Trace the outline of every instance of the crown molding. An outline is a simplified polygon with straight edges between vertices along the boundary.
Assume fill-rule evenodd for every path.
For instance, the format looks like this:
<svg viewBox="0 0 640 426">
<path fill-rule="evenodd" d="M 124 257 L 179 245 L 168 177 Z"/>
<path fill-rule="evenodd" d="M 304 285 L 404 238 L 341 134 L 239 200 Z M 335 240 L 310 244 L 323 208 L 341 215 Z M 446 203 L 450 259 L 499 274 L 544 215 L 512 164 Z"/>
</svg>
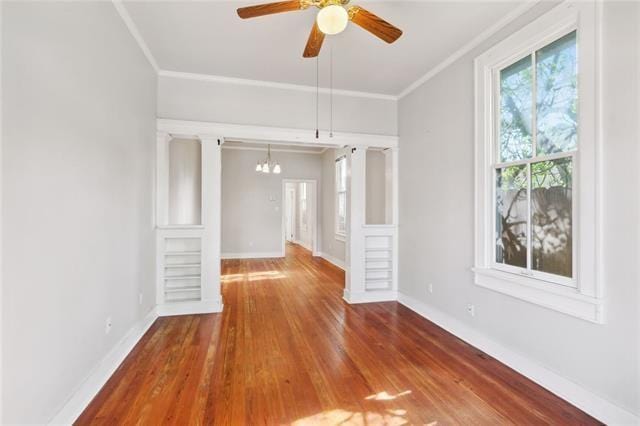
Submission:
<svg viewBox="0 0 640 426">
<path fill-rule="evenodd" d="M 123 3 L 122 0 L 111 0 L 114 6 L 129 31 L 138 44 L 147 59 L 158 75 L 162 77 L 221 83 L 262 87 L 309 92 L 318 92 L 324 94 L 331 94 L 331 89 L 323 87 L 318 89 L 314 86 L 293 84 L 269 81 L 238 78 L 207 74 L 192 73 L 166 70 L 161 69 Z M 531 0 L 524 3 L 502 18 L 495 24 L 484 31 L 471 41 L 448 57 L 402 91 L 397 95 L 386 94 L 338 89 L 333 89 L 333 95 L 375 99 L 397 101 L 413 91 L 445 69 L 457 60 L 529 10 L 542 0 Z"/>
<path fill-rule="evenodd" d="M 321 94 L 331 94 L 331 89 L 322 87 L 318 89 L 314 86 L 301 85 L 269 81 L 238 78 L 214 75 L 183 72 L 163 70 L 159 70 L 158 75 L 162 77 L 221 83 L 262 87 L 309 92 L 315 93 L 317 89 Z M 397 101 L 398 97 L 393 95 L 338 89 L 333 89 L 333 95 L 378 99 Z"/>
<path fill-rule="evenodd" d="M 124 22 L 127 28 L 137 43 L 147 59 L 157 74 L 159 71 L 159 67 L 155 59 L 128 12 L 122 2 L 122 0 L 111 0 L 116 10 Z"/>
<path fill-rule="evenodd" d="M 133 37 L 158 76 L 163 77 L 222 83 L 229 84 L 243 85 L 301 91 L 315 93 L 317 89 L 321 94 L 330 94 L 331 90 L 327 88 L 319 88 L 319 90 L 314 86 L 301 85 L 267 81 L 246 79 L 204 74 L 162 70 L 150 50 L 133 20 L 126 9 L 122 0 L 112 0 L 113 5 Z M 397 101 L 398 97 L 393 95 L 338 89 L 333 89 L 333 95 Z"/>
<path fill-rule="evenodd" d="M 495 34 L 507 25 L 528 11 L 541 1 L 539 0 L 528 1 L 519 6 L 505 16 L 493 25 L 485 30 L 468 43 L 448 57 L 443 61 L 434 67 L 417 80 L 410 85 L 397 95 L 397 99 L 401 99 L 409 94 L 448 67 L 463 56 Z"/>
</svg>

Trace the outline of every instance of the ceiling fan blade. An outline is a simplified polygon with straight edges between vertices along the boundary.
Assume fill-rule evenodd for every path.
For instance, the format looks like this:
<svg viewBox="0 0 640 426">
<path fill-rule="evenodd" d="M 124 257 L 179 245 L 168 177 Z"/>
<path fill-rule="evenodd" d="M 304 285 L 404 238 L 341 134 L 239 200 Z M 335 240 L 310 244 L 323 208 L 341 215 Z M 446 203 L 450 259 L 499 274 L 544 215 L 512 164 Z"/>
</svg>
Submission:
<svg viewBox="0 0 640 426">
<path fill-rule="evenodd" d="M 398 39 L 402 35 L 402 31 L 396 27 L 363 8 L 358 6 L 353 6 L 348 9 L 350 20 L 354 23 L 364 29 L 388 43 L 392 43 Z"/>
<path fill-rule="evenodd" d="M 325 35 L 319 28 L 315 21 L 310 34 L 302 56 L 306 58 L 317 57 L 320 51 Z"/>
<path fill-rule="evenodd" d="M 300 0 L 293 0 L 291 1 L 284 1 L 257 5 L 239 8 L 237 9 L 237 13 L 240 18 L 244 19 L 292 11 L 300 10 L 304 8 L 302 5 Z"/>
</svg>

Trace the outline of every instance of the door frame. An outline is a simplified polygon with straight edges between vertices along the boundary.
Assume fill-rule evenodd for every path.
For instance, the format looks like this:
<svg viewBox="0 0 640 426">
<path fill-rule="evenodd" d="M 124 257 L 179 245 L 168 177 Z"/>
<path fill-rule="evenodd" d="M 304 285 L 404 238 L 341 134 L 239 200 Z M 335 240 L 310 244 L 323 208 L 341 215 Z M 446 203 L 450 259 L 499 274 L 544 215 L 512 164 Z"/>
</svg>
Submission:
<svg viewBox="0 0 640 426">
<path fill-rule="evenodd" d="M 281 219 L 282 223 L 281 242 L 281 254 L 283 258 L 286 253 L 286 206 L 285 208 L 286 186 L 287 183 L 306 183 L 310 184 L 312 193 L 313 195 L 307 200 L 310 200 L 312 205 L 309 212 L 310 214 L 310 226 L 312 226 L 312 256 L 319 256 L 318 231 L 318 210 L 318 187 L 316 179 L 306 179 L 286 178 L 282 180 L 282 196 L 283 204 Z M 296 190 L 296 203 L 297 201 L 297 188 Z"/>
<path fill-rule="evenodd" d="M 285 215 L 285 236 L 287 241 L 293 241 L 296 235 L 295 228 L 296 214 L 296 210 L 294 207 L 291 212 L 289 209 L 290 208 L 289 201 L 290 195 L 294 196 L 292 203 L 294 203 L 297 198 L 297 194 L 296 187 L 294 186 L 288 189 L 290 190 L 284 192 L 287 199 L 283 198 L 283 203 L 284 207 L 283 212 Z M 288 227 L 289 225 L 287 216 L 290 216 L 291 224 L 293 228 L 291 231 L 291 236 L 287 235 L 288 231 L 289 231 Z"/>
</svg>

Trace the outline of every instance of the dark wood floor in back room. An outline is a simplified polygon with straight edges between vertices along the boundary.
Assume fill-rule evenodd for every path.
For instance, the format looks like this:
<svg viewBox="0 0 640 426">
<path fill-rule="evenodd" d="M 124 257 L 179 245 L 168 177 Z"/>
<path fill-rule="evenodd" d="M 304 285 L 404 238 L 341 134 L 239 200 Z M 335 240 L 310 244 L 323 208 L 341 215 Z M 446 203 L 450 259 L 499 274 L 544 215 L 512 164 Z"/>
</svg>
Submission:
<svg viewBox="0 0 640 426">
<path fill-rule="evenodd" d="M 76 424 L 219 424 L 223 425 L 296 424 L 439 424 L 519 424 L 599 424 L 594 419 L 505 366 L 395 302 L 349 305 L 342 300 L 344 272 L 296 245 L 288 245 L 285 259 L 223 260 L 223 293 L 225 306 L 222 314 L 165 317 L 158 319 L 77 421 Z"/>
</svg>

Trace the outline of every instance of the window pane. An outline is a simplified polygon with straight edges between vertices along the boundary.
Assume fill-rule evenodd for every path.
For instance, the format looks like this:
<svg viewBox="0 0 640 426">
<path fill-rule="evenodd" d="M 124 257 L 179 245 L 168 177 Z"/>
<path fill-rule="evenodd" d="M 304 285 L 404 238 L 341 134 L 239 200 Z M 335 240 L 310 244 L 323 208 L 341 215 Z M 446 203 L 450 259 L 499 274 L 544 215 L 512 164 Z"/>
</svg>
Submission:
<svg viewBox="0 0 640 426">
<path fill-rule="evenodd" d="M 343 158 L 337 162 L 337 177 L 338 191 L 346 191 L 346 160 L 347 159 Z"/>
<path fill-rule="evenodd" d="M 576 148 L 577 142 L 577 63 L 576 32 L 574 31 L 540 50 L 536 54 L 536 61 L 537 97 L 536 101 L 537 109 L 537 154 L 545 154 L 568 151 Z"/>
<path fill-rule="evenodd" d="M 338 195 L 338 231 L 344 233 L 346 230 L 346 193 L 341 191 Z"/>
<path fill-rule="evenodd" d="M 500 71 L 500 162 L 530 158 L 532 153 L 532 134 L 531 130 L 532 124 L 532 76 L 531 55 Z"/>
<path fill-rule="evenodd" d="M 532 269 L 572 278 L 572 165 L 571 158 L 564 158 L 556 160 L 533 163 L 531 167 L 531 176 L 532 194 L 531 198 L 532 224 Z"/>
<path fill-rule="evenodd" d="M 527 221 L 528 211 L 527 188 L 527 165 L 519 165 L 496 170 L 496 262 L 526 268 L 527 264 Z"/>
</svg>

